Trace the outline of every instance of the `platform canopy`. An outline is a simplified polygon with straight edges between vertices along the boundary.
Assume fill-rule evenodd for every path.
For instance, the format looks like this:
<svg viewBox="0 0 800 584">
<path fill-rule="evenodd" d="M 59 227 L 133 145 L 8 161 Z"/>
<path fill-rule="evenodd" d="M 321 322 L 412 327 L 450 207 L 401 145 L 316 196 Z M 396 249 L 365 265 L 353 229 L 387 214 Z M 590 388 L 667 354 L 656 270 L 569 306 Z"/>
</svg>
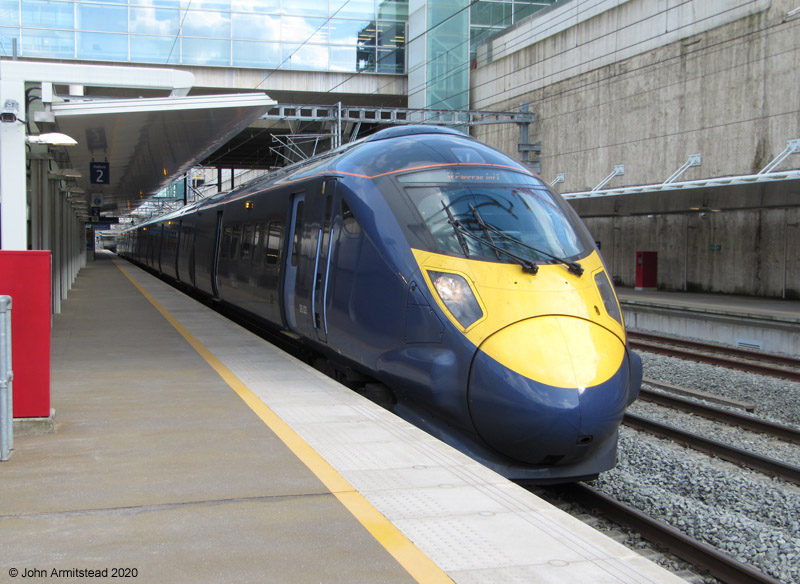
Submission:
<svg viewBox="0 0 800 584">
<path fill-rule="evenodd" d="M 89 204 L 100 207 L 102 211 L 124 211 L 135 207 L 179 178 L 192 166 L 213 152 L 267 111 L 275 102 L 262 93 L 243 94 L 107 100 L 101 101 L 73 101 L 51 104 L 58 131 L 74 138 L 79 144 L 68 149 L 70 167 L 80 173 L 75 185 L 88 194 Z"/>
<path fill-rule="evenodd" d="M 39 249 L 52 222 L 47 215 L 53 196 L 66 194 L 78 219 L 92 207 L 104 215 L 120 214 L 136 208 L 267 112 L 276 102 L 263 93 L 211 95 L 190 95 L 195 77 L 187 71 L 148 67 L 89 65 L 23 60 L 0 60 L 0 168 L 0 250 Z M 26 194 L 26 169 L 30 169 L 30 195 Z"/>
</svg>

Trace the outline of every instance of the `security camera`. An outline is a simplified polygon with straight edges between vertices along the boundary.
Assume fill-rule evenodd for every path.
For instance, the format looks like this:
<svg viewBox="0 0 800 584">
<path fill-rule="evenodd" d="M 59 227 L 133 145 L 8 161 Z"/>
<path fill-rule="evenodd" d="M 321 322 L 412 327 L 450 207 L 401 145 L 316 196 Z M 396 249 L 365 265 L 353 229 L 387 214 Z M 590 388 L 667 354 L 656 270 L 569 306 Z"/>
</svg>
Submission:
<svg viewBox="0 0 800 584">
<path fill-rule="evenodd" d="M 19 103 L 15 100 L 9 99 L 5 101 L 2 112 L 0 112 L 0 121 L 3 123 L 14 123 L 18 120 L 19 108 Z"/>
</svg>

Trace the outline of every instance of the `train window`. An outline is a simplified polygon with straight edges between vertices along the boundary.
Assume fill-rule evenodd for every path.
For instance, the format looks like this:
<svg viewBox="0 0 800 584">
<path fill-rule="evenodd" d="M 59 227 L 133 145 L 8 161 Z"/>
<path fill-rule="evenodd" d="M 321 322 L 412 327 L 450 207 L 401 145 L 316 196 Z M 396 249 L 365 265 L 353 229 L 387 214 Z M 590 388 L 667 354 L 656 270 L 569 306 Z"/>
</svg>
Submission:
<svg viewBox="0 0 800 584">
<path fill-rule="evenodd" d="M 241 256 L 240 256 L 242 260 L 248 260 L 252 257 L 253 239 L 253 225 L 248 225 L 244 227 L 244 235 L 242 240 L 241 249 Z"/>
<path fill-rule="evenodd" d="M 259 223 L 254 226 L 253 235 L 253 248 L 256 249 L 258 248 L 261 241 L 261 235 L 263 228 L 263 224 Z"/>
<path fill-rule="evenodd" d="M 265 262 L 267 264 L 277 264 L 280 258 L 283 235 L 283 225 L 279 222 L 273 221 L 268 224 L 267 232 Z"/>
<path fill-rule="evenodd" d="M 325 211 L 323 227 L 323 235 L 322 248 L 327 254 L 329 243 L 331 228 L 332 204 L 332 196 L 327 196 L 325 204 Z"/>
<path fill-rule="evenodd" d="M 263 224 L 259 223 L 254 226 L 253 235 L 253 261 L 261 261 L 261 248 L 260 246 L 262 238 Z"/>
<path fill-rule="evenodd" d="M 172 252 L 170 253 L 177 251 L 178 241 L 178 234 L 176 229 L 170 229 L 167 234 L 166 247 L 167 251 Z"/>
<path fill-rule="evenodd" d="M 346 232 L 352 234 L 361 234 L 361 227 L 357 220 L 353 214 L 352 211 L 346 201 L 342 200 L 342 220 Z"/>
<path fill-rule="evenodd" d="M 191 246 L 192 236 L 192 227 L 188 226 L 182 226 L 182 233 L 181 246 L 184 253 L 188 253 Z"/>
<path fill-rule="evenodd" d="M 294 229 L 294 235 L 292 247 L 291 262 L 291 266 L 296 266 L 300 250 L 302 230 L 302 220 L 304 209 L 304 201 L 300 201 L 297 203 L 296 214 L 296 219 Z"/>
<path fill-rule="evenodd" d="M 239 255 L 239 251 L 241 239 L 242 229 L 241 225 L 234 225 L 231 240 L 230 259 L 237 259 Z"/>
<path fill-rule="evenodd" d="M 223 229 L 223 235 L 221 245 L 220 258 L 226 258 L 230 257 L 231 242 L 232 236 L 232 230 L 229 226 Z"/>
</svg>

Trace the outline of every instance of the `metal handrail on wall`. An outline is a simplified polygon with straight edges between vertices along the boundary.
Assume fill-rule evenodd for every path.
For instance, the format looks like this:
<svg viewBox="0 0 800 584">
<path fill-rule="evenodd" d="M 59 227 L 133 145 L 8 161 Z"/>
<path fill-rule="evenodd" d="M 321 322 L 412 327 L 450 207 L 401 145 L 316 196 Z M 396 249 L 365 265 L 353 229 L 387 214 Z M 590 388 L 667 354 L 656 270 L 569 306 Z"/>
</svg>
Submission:
<svg viewBox="0 0 800 584">
<path fill-rule="evenodd" d="M 12 339 L 11 320 L 12 298 L 6 295 L 0 295 L 0 461 L 7 461 L 9 457 L 9 451 L 13 449 L 13 398 L 12 383 L 13 379 L 12 360 Z"/>
</svg>

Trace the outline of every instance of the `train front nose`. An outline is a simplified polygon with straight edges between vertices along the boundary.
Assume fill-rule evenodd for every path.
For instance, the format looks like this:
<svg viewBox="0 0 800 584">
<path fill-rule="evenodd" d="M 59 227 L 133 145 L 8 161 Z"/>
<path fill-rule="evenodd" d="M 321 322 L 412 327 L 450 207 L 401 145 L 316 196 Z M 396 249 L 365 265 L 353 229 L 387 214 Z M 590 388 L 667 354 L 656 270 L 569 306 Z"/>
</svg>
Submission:
<svg viewBox="0 0 800 584">
<path fill-rule="evenodd" d="M 614 438 L 625 408 L 635 397 L 636 389 L 629 389 L 630 373 L 625 347 L 621 340 L 608 330 L 588 320 L 565 316 L 543 316 L 516 323 L 493 334 L 482 343 L 473 361 L 469 384 L 470 412 L 477 432 L 486 443 L 499 452 L 513 459 L 530 464 L 567 464 L 589 456 L 608 440 Z"/>
</svg>

